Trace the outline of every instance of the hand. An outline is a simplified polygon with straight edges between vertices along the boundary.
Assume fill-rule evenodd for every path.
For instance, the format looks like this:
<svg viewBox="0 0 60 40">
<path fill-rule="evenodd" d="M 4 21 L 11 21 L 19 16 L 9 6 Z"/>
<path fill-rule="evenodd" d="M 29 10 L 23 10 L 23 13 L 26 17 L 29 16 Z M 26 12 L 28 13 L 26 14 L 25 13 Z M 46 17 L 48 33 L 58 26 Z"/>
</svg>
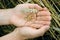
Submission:
<svg viewBox="0 0 60 40">
<path fill-rule="evenodd" d="M 12 12 L 13 10 L 13 15 L 11 15 L 11 21 L 10 19 L 11 24 L 13 24 L 18 27 L 20 28 L 16 28 L 12 34 L 14 34 L 15 36 L 14 39 L 16 36 L 17 34 L 18 36 L 21 37 L 23 39 L 34 38 L 39 36 L 43 36 L 43 34 L 50 28 L 49 24 L 50 26 L 50 22 L 51 18 L 50 13 L 46 8 L 42 8 L 36 4 L 22 4 L 18 5 L 14 8 L 13 8 Z M 26 8 L 32 8 L 30 9 L 34 8 L 38 10 L 39 11 L 36 16 L 32 16 L 35 17 L 37 17 L 32 19 L 34 20 L 28 21 L 27 21 L 24 19 L 26 15 L 22 14 L 20 7 L 21 9 L 21 7 Z M 9 39 L 11 37 L 10 35 Z M 19 27 L 22 26 L 24 27 Z M 38 28 L 40 29 L 35 29 Z M 16 35 L 15 35 L 14 32 L 15 34 L 16 32 Z M 32 28 L 33 27 L 35 28 Z M 17 33 L 17 31 L 18 31 L 18 32 Z M 8 37 L 8 36 L 7 35 L 7 37 Z"/>
<path fill-rule="evenodd" d="M 33 19 L 30 21 L 25 20 L 25 18 L 29 13 L 24 14 L 24 13 L 20 11 L 23 9 L 27 9 L 28 8 L 33 9 L 33 8 L 37 10 L 42 10 L 42 8 L 36 4 L 21 4 L 17 5 L 13 10 L 15 11 L 12 12 L 14 12 L 12 17 L 11 18 L 11 23 L 15 25 L 16 26 L 20 27 L 21 26 L 29 26 L 30 25 L 31 26 L 32 24 L 32 27 L 37 26 L 38 28 L 38 25 L 39 25 L 40 28 L 40 24 L 34 24 L 36 23 L 33 22 L 38 20 L 36 20 L 36 14 L 33 15 Z"/>
<path fill-rule="evenodd" d="M 34 24 L 28 25 L 28 26 L 20 27 L 20 28 L 17 28 L 15 30 L 15 32 L 18 31 L 18 33 L 21 38 L 23 38 L 23 39 L 35 38 L 35 37 L 43 36 L 45 32 L 50 28 L 50 20 L 51 20 L 51 16 L 50 16 L 50 13 L 47 8 L 43 8 L 44 9 L 38 12 L 37 14 L 37 18 L 36 21 L 33 21 Z M 39 29 L 36 29 L 37 27 L 39 27 L 40 24 L 40 28 Z M 32 28 L 31 26 L 34 26 L 35 28 Z M 37 25 L 34 25 L 34 24 L 37 24 Z M 28 22 L 27 24 L 29 24 Z M 35 27 L 36 26 L 36 27 Z"/>
<path fill-rule="evenodd" d="M 19 27 L 22 26 L 30 26 L 35 28 L 39 28 L 43 26 L 44 25 L 49 25 L 50 23 L 51 17 L 50 16 L 50 12 L 45 8 L 43 8 L 39 6 L 36 4 L 20 4 L 15 7 L 13 13 L 14 11 L 16 12 L 12 14 L 14 14 L 11 19 L 11 23 Z M 27 8 L 34 8 L 40 11 L 36 13 L 38 14 L 36 16 L 34 13 L 34 15 L 33 18 L 34 16 L 33 20 L 29 21 L 27 21 L 24 19 L 27 14 L 26 15 L 21 12 L 21 9 L 22 7 L 26 9 Z M 29 14 L 29 13 L 28 12 L 28 14 Z"/>
<path fill-rule="evenodd" d="M 17 28 L 16 28 L 14 33 L 16 33 L 17 32 L 17 34 L 16 35 L 18 35 L 18 38 L 20 36 L 21 39 L 31 39 L 31 38 L 36 38 L 36 37 L 43 36 L 45 32 L 50 28 L 50 26 L 42 26 L 41 28 L 37 29 L 31 27 L 26 27 L 24 26 L 25 27 Z M 18 34 L 19 34 L 19 35 Z"/>
</svg>

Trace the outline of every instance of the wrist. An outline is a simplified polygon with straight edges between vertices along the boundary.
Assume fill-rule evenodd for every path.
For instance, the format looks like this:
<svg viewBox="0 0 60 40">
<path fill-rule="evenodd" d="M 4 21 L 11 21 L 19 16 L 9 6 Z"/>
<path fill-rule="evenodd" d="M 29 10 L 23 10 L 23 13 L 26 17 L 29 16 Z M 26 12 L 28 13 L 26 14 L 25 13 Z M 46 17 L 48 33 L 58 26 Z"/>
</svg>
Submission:
<svg viewBox="0 0 60 40">
<path fill-rule="evenodd" d="M 10 24 L 10 19 L 12 15 L 12 10 L 14 9 L 1 9 L 0 12 L 0 25 L 5 25 Z"/>
<path fill-rule="evenodd" d="M 15 29 L 13 32 L 1 37 L 0 36 L 0 40 L 24 40 L 20 35 L 18 29 Z"/>
<path fill-rule="evenodd" d="M 17 28 L 11 33 L 16 36 L 13 36 L 19 40 L 25 40 L 21 34 L 20 35 L 19 28 Z"/>
<path fill-rule="evenodd" d="M 13 15 L 14 12 L 13 7 L 12 9 L 8 9 L 6 10 L 7 18 L 6 16 L 7 24 L 11 24 L 10 19 L 11 21 L 11 19 L 14 14 Z"/>
</svg>

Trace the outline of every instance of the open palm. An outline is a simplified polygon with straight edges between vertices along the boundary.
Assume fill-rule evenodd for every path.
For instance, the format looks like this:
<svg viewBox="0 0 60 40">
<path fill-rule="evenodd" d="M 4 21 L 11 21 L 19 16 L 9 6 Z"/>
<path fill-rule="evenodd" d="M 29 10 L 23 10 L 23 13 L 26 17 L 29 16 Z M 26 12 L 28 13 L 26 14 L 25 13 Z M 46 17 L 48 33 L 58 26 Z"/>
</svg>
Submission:
<svg viewBox="0 0 60 40">
<path fill-rule="evenodd" d="M 50 25 L 50 21 L 51 19 L 49 11 L 45 8 L 42 8 L 36 4 L 20 4 L 18 5 L 14 8 L 15 9 L 13 10 L 17 12 L 13 13 L 14 14 L 11 19 L 11 22 L 15 25 L 19 27 L 22 26 L 30 26 L 35 28 L 39 28 L 44 25 Z M 25 20 L 25 18 L 29 13 L 24 14 L 24 13 L 20 11 L 25 8 L 26 10 L 28 8 L 33 9 L 33 8 L 38 10 L 39 11 L 35 14 L 34 14 L 32 18 L 34 18 L 30 21 Z"/>
</svg>

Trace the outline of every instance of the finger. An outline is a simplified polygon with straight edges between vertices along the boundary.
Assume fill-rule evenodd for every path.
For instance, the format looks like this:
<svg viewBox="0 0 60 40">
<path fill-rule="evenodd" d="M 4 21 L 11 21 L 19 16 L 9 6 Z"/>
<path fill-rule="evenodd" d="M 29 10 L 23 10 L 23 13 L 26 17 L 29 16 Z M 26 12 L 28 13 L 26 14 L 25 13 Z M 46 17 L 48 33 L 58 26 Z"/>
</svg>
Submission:
<svg viewBox="0 0 60 40">
<path fill-rule="evenodd" d="M 38 10 L 42 10 L 44 9 L 37 4 L 27 4 L 30 8 L 34 8 Z"/>
<path fill-rule="evenodd" d="M 14 24 L 16 26 L 22 26 L 27 22 L 25 20 L 21 19 L 18 17 L 14 15 L 11 19 L 11 24 Z"/>
<path fill-rule="evenodd" d="M 42 9 L 45 11 L 50 11 L 45 7 Z"/>
<path fill-rule="evenodd" d="M 50 16 L 52 14 L 48 11 L 41 11 L 37 13 L 37 16 Z"/>
<path fill-rule="evenodd" d="M 49 31 L 47 30 L 51 27 L 49 26 L 44 26 L 42 27 L 36 31 L 35 32 L 36 34 L 34 35 L 39 36 L 43 36 L 46 31 Z"/>
<path fill-rule="evenodd" d="M 36 20 L 43 21 L 50 21 L 51 20 L 51 16 L 41 16 L 36 18 L 38 19 Z"/>
<path fill-rule="evenodd" d="M 42 25 L 50 25 L 50 21 L 35 21 L 34 23 Z"/>
<path fill-rule="evenodd" d="M 30 26 L 34 28 L 38 29 L 44 25 L 40 24 L 31 24 Z"/>
<path fill-rule="evenodd" d="M 39 28 L 43 25 L 37 23 L 29 22 L 25 24 L 25 26 L 29 26 L 35 28 Z"/>
</svg>

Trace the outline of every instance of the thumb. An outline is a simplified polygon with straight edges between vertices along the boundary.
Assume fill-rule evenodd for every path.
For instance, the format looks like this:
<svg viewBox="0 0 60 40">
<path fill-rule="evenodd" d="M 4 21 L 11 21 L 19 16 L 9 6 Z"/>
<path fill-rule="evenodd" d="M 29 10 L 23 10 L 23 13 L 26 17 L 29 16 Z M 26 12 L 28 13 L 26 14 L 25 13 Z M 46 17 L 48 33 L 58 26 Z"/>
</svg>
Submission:
<svg viewBox="0 0 60 40">
<path fill-rule="evenodd" d="M 35 37 L 42 36 L 43 36 L 45 32 L 49 30 L 50 26 L 44 26 L 42 27 L 36 31 L 34 33 Z"/>
</svg>

